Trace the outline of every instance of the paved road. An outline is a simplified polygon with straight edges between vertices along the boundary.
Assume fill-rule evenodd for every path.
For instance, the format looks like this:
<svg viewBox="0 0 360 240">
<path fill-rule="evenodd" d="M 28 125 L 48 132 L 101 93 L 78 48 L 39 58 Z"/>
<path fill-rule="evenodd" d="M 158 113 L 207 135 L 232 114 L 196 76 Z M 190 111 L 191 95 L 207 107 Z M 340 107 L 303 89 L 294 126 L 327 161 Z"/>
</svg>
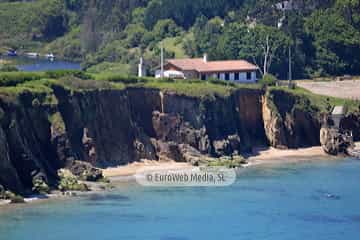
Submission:
<svg viewBox="0 0 360 240">
<path fill-rule="evenodd" d="M 360 100 L 360 80 L 349 80 L 347 81 L 331 81 L 321 82 L 303 81 L 299 81 L 297 82 L 298 86 L 302 87 L 313 92 L 313 93 L 330 96 L 342 98 L 355 99 Z"/>
</svg>

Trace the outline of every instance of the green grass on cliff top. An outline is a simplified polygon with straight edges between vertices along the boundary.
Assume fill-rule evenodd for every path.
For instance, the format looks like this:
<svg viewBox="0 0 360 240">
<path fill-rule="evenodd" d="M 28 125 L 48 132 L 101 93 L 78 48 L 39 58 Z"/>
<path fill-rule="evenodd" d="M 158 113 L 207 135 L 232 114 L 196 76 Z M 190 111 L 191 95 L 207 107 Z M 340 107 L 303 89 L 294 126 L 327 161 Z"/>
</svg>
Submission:
<svg viewBox="0 0 360 240">
<path fill-rule="evenodd" d="M 331 107 L 340 106 L 344 106 L 347 108 L 348 112 L 353 112 L 359 110 L 360 105 L 360 101 L 357 101 L 348 99 L 344 99 L 333 97 L 315 94 L 305 89 L 300 87 L 296 87 L 295 89 L 289 89 L 286 87 L 271 87 L 270 90 L 274 89 L 275 90 L 283 90 L 283 91 L 291 93 L 301 97 L 305 97 L 309 99 L 311 103 L 312 104 L 317 107 L 323 112 L 327 112 L 329 104 Z"/>
<path fill-rule="evenodd" d="M 98 74 L 93 76 L 95 79 L 101 81 L 108 81 L 118 83 L 123 83 L 127 87 L 140 87 L 158 89 L 164 91 L 174 92 L 179 94 L 184 95 L 195 97 L 222 96 L 228 96 L 234 91 L 241 88 L 252 89 L 260 89 L 260 84 L 235 84 L 230 82 L 217 80 L 208 81 L 196 80 L 185 80 L 165 79 L 145 78 L 141 78 L 129 76 L 124 77 L 124 76 L 113 74 Z"/>
<path fill-rule="evenodd" d="M 195 80 L 178 80 L 168 79 L 140 78 L 132 76 L 123 76 L 116 74 L 106 73 L 90 75 L 84 72 L 74 71 L 56 71 L 54 72 L 48 72 L 28 73 L 24 72 L 4 73 L 0 73 L 0 97 L 5 97 L 11 100 L 11 98 L 16 99 L 17 96 L 25 91 L 29 91 L 38 94 L 43 94 L 52 95 L 52 85 L 58 85 L 75 92 L 110 89 L 116 89 L 120 90 L 129 87 L 138 87 L 158 89 L 164 91 L 174 92 L 183 95 L 196 97 L 228 96 L 238 89 L 259 89 L 262 87 L 258 84 L 236 84 L 224 81 L 214 80 L 209 81 Z M 350 111 L 354 111 L 359 108 L 360 102 L 318 95 L 298 87 L 293 90 L 283 87 L 271 87 L 270 90 L 275 89 L 282 90 L 300 96 L 308 98 L 314 106 L 318 107 L 322 111 L 326 111 L 329 105 L 333 106 L 340 105 L 346 106 Z M 50 103 L 52 98 L 48 97 Z"/>
</svg>

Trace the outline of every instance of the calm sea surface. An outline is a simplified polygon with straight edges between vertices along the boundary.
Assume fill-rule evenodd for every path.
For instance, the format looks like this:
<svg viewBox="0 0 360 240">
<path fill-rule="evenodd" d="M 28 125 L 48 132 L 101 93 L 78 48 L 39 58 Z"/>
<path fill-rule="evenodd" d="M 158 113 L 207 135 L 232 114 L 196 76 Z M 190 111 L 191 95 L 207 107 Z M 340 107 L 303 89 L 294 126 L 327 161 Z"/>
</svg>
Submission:
<svg viewBox="0 0 360 240">
<path fill-rule="evenodd" d="M 81 239 L 116 240 L 128 239 L 151 240 L 187 240 L 191 239 L 230 240 L 248 239 L 291 240 L 345 240 L 359 239 L 360 229 L 360 161 L 352 160 L 343 161 L 322 161 L 314 163 L 287 164 L 283 166 L 263 167 L 241 170 L 237 182 L 233 186 L 224 188 L 145 188 L 132 183 L 121 185 L 111 192 L 98 194 L 64 201 L 56 201 L 19 207 L 0 213 L 0 239 L 9 240 L 44 239 L 48 240 Z"/>
</svg>

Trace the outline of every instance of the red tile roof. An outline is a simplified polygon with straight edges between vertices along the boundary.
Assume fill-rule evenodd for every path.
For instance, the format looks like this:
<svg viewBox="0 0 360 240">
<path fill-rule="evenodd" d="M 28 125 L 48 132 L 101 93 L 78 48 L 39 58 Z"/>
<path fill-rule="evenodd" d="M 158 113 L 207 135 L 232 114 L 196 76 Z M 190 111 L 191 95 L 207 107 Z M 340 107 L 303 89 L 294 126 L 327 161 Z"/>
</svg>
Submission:
<svg viewBox="0 0 360 240">
<path fill-rule="evenodd" d="M 215 61 L 210 61 L 206 62 L 201 58 L 195 58 L 193 59 L 175 59 L 167 60 L 168 63 L 182 70 L 189 71 L 194 70 L 200 73 L 220 72 L 243 71 L 254 71 L 258 70 L 258 67 L 244 60 L 237 60 Z"/>
</svg>

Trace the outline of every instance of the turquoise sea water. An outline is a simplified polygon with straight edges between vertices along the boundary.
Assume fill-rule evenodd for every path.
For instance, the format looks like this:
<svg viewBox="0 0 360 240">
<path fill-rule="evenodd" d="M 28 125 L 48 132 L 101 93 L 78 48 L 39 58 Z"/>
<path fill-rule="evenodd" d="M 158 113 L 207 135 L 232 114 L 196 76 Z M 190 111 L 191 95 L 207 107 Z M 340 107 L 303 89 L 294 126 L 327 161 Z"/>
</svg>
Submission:
<svg viewBox="0 0 360 240">
<path fill-rule="evenodd" d="M 215 239 L 230 240 L 234 239 L 304 240 L 360 239 L 360 161 L 347 160 L 345 161 L 323 161 L 312 163 L 288 164 L 283 166 L 263 167 L 241 170 L 237 182 L 233 186 L 224 188 L 144 188 L 133 183 L 120 185 L 115 191 L 62 201 L 49 202 L 8 210 L 0 214 L 0 239 L 8 240 L 41 239 L 47 240 L 82 239 L 116 240 L 129 239 L 149 240 L 156 239 L 164 240 Z"/>
</svg>

